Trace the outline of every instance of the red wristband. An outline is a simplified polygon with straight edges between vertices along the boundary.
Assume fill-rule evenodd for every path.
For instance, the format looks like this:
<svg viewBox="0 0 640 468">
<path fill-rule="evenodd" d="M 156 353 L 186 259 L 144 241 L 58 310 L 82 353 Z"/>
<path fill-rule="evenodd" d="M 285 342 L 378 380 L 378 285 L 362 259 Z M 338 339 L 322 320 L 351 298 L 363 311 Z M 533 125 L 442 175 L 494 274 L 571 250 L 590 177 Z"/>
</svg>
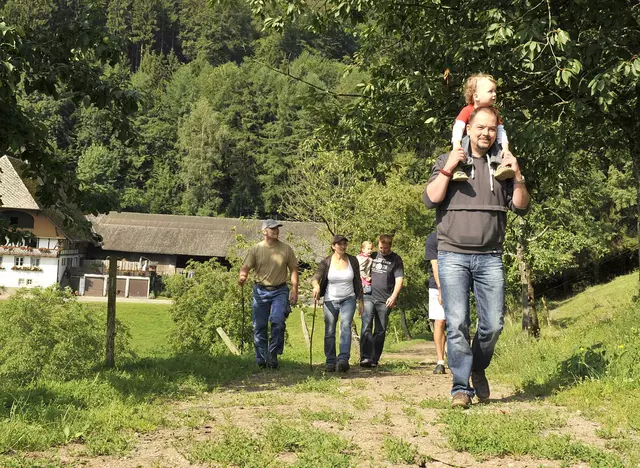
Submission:
<svg viewBox="0 0 640 468">
<path fill-rule="evenodd" d="M 452 176 L 452 173 L 447 171 L 443 169 L 441 169 L 439 170 L 440 174 L 441 174 L 449 178 L 453 177 Z"/>
</svg>

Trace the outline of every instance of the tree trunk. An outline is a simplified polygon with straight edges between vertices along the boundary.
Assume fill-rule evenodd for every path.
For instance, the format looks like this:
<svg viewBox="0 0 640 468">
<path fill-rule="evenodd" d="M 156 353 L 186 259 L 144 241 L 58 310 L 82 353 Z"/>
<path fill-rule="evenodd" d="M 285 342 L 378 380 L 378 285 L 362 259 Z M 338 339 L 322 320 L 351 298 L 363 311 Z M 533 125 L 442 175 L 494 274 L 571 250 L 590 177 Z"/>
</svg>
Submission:
<svg viewBox="0 0 640 468">
<path fill-rule="evenodd" d="M 117 275 L 117 258 L 114 256 L 109 256 L 109 263 L 108 288 L 107 296 L 108 300 L 107 305 L 107 320 L 106 343 L 106 367 L 112 369 L 115 365 L 115 344 L 116 326 L 115 322 L 116 314 L 116 297 Z"/>
<path fill-rule="evenodd" d="M 527 248 L 526 229 L 526 221 L 520 217 L 519 221 L 520 227 L 520 238 L 517 247 L 516 255 L 520 274 L 521 294 L 521 300 L 523 316 L 522 321 L 522 331 L 527 331 L 531 337 L 539 337 L 539 324 L 537 312 L 535 309 L 534 296 L 534 289 L 531 280 L 531 269 L 526 259 L 525 254 Z"/>
<path fill-rule="evenodd" d="M 408 328 L 406 318 L 406 314 L 404 310 L 399 308 L 399 312 L 401 320 L 401 324 L 405 339 L 407 340 L 411 340 L 412 338 Z"/>
<path fill-rule="evenodd" d="M 638 244 L 638 274 L 637 297 L 640 298 L 640 123 L 637 119 L 633 119 L 633 125 L 632 130 L 629 134 L 629 140 L 630 152 L 632 160 L 632 170 L 636 184 L 637 197 L 636 204 L 636 232 Z M 640 99 L 637 99 L 636 104 L 636 117 L 640 111 Z M 637 93 L 640 93 L 640 83 L 636 87 Z"/>
</svg>

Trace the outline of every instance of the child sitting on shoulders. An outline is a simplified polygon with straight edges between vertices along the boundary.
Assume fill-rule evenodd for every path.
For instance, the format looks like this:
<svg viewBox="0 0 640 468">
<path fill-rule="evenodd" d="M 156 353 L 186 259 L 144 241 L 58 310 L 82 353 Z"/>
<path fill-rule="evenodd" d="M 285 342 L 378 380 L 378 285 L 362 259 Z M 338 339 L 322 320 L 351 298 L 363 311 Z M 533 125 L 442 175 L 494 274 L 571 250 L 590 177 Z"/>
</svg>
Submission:
<svg viewBox="0 0 640 468">
<path fill-rule="evenodd" d="M 483 107 L 493 107 L 496 100 L 496 94 L 497 84 L 495 79 L 491 75 L 480 73 L 469 76 L 465 85 L 465 97 L 467 104 L 460 112 L 456 119 L 452 133 L 452 139 L 453 149 L 461 147 L 464 134 L 471 115 L 475 109 Z M 502 181 L 514 177 L 515 173 L 511 167 L 501 165 L 502 161 L 502 154 L 511 154 L 509 150 L 508 139 L 501 120 L 499 120 L 497 131 L 497 142 L 501 150 L 496 155 L 491 157 L 490 163 L 497 167 L 494 176 L 496 180 Z M 459 165 L 454 172 L 452 177 L 452 181 L 466 181 L 469 177 L 465 171 Z M 469 153 L 466 163 L 460 163 L 464 166 L 468 166 L 473 164 L 472 156 Z"/>
</svg>

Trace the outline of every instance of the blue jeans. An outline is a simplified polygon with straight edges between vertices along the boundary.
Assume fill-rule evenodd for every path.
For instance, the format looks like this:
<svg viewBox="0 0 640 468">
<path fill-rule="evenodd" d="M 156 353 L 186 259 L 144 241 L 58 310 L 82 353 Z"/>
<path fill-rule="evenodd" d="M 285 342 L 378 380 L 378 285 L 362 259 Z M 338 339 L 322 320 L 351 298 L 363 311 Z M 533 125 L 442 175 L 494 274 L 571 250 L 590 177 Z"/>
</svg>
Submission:
<svg viewBox="0 0 640 468">
<path fill-rule="evenodd" d="M 286 312 L 287 308 L 289 291 L 286 284 L 275 290 L 271 291 L 264 288 L 259 285 L 255 284 L 253 288 L 252 317 L 252 322 L 254 329 L 254 344 L 256 360 L 258 364 L 277 363 L 277 355 L 282 354 L 284 346 Z M 271 322 L 271 338 L 268 342 L 268 323 Z"/>
<path fill-rule="evenodd" d="M 386 303 L 381 301 L 375 301 L 370 294 L 364 295 L 364 311 L 362 315 L 362 322 L 360 342 L 360 360 L 368 359 L 377 364 L 379 360 L 383 350 L 386 335 L 386 331 L 389 315 L 391 311 L 386 305 Z"/>
<path fill-rule="evenodd" d="M 336 341 L 335 336 L 338 317 L 340 314 L 340 339 L 338 361 L 349 361 L 350 357 L 351 343 L 351 328 L 356 306 L 356 300 L 355 296 L 350 296 L 340 300 L 330 301 L 324 300 L 324 317 L 325 325 L 324 348 L 327 364 L 336 364 Z"/>
<path fill-rule="evenodd" d="M 463 254 L 444 251 L 439 251 L 438 256 L 438 269 L 446 318 L 448 349 L 448 362 L 453 378 L 452 395 L 459 392 L 464 392 L 471 396 L 475 393 L 468 383 L 472 371 L 484 371 L 490 364 L 498 338 L 503 328 L 504 318 L 504 303 L 505 277 L 501 254 L 494 253 L 482 254 Z M 470 316 L 469 301 L 471 287 L 476 298 L 478 318 L 478 327 L 470 347 Z"/>
</svg>

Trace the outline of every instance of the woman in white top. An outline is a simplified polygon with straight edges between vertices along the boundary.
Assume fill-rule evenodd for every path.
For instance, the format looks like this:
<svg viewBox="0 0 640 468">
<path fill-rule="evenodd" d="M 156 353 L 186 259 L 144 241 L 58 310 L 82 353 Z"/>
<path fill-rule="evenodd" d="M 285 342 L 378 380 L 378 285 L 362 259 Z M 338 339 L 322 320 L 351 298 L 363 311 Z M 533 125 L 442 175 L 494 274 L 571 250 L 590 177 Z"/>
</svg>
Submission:
<svg viewBox="0 0 640 468">
<path fill-rule="evenodd" d="M 348 240 L 344 235 L 335 235 L 331 247 L 334 253 L 321 261 L 312 279 L 314 300 L 324 297 L 324 313 L 325 327 L 324 348 L 326 359 L 326 372 L 333 372 L 337 371 L 348 372 L 351 344 L 351 326 L 355 312 L 356 300 L 359 299 L 360 314 L 362 314 L 363 304 L 362 285 L 357 258 L 346 253 Z M 340 316 L 340 336 L 339 353 L 336 361 L 336 342 L 335 335 L 338 318 Z"/>
</svg>

